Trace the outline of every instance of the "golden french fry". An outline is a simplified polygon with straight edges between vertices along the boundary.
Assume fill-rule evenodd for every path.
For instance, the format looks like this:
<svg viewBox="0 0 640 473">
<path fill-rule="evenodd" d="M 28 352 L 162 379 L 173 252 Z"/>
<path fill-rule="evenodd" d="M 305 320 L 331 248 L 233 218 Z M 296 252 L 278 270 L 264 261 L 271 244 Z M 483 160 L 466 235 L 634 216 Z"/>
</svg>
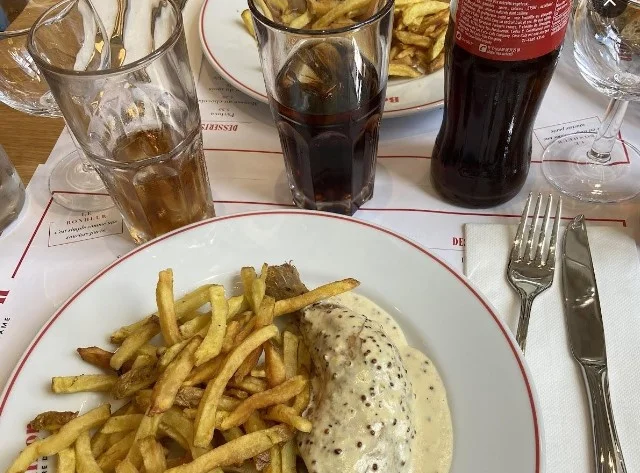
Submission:
<svg viewBox="0 0 640 473">
<path fill-rule="evenodd" d="M 195 352 L 196 366 L 198 366 L 217 357 L 221 352 L 226 331 L 227 324 L 226 323 L 229 310 L 228 303 L 225 297 L 223 286 L 213 286 L 210 290 L 210 296 L 212 312 L 211 315 L 211 321 L 205 338 Z"/>
<path fill-rule="evenodd" d="M 445 42 L 446 32 L 446 28 L 444 28 L 442 32 L 437 36 L 433 46 L 430 53 L 430 58 L 432 61 L 436 59 L 441 52 L 443 51 Z"/>
<path fill-rule="evenodd" d="M 211 284 L 206 284 L 188 293 L 174 303 L 177 319 L 181 320 L 191 314 L 196 310 L 208 303 L 208 290 Z M 122 327 L 111 334 L 110 338 L 112 343 L 116 344 L 120 344 L 131 334 L 150 322 L 158 322 L 158 316 L 154 314 L 127 326 Z"/>
<path fill-rule="evenodd" d="M 286 380 L 286 370 L 284 362 L 280 354 L 277 349 L 271 341 L 269 341 L 264 344 L 265 358 L 265 369 L 269 386 L 274 387 L 280 384 Z"/>
<path fill-rule="evenodd" d="M 130 414 L 126 415 L 123 415 L 111 417 L 104 425 L 101 430 L 101 432 L 106 434 L 110 434 L 118 432 L 124 432 L 134 430 L 136 430 L 143 418 L 143 414 Z"/>
<path fill-rule="evenodd" d="M 339 3 L 335 0 L 306 0 L 307 6 L 307 10 L 311 12 L 315 17 L 325 15 Z"/>
<path fill-rule="evenodd" d="M 311 388 L 309 385 L 304 389 L 297 395 L 295 399 L 292 407 L 296 414 L 301 415 L 309 404 L 310 400 L 310 394 Z M 306 370 L 304 373 L 306 374 Z"/>
<path fill-rule="evenodd" d="M 427 1 L 411 5 L 403 11 L 402 21 L 404 25 L 409 25 L 419 18 L 437 13 L 441 11 L 449 9 L 449 4 L 444 2 L 427 0 Z"/>
<path fill-rule="evenodd" d="M 141 368 L 145 366 L 155 366 L 157 362 L 157 356 L 151 356 L 144 354 L 139 354 L 135 359 L 131 366 L 131 369 L 137 369 Z"/>
<path fill-rule="evenodd" d="M 209 445 L 204 448 L 198 448 L 193 445 L 194 429 L 193 422 L 189 419 L 178 409 L 174 407 L 166 411 L 162 416 L 160 425 L 164 427 L 169 427 L 169 432 L 174 432 L 181 436 L 186 441 L 187 449 L 191 454 L 193 458 L 196 458 L 212 448 Z"/>
<path fill-rule="evenodd" d="M 198 405 L 204 393 L 204 389 L 199 388 L 190 386 L 184 386 L 184 383 L 179 389 L 176 396 L 174 403 L 177 407 L 190 408 L 196 408 Z"/>
<path fill-rule="evenodd" d="M 159 414 L 169 409 L 173 404 L 178 391 L 183 382 L 189 374 L 195 363 L 195 353 L 202 340 L 200 337 L 194 337 L 190 341 L 178 355 L 161 374 L 153 388 L 151 398 L 151 404 L 149 414 Z"/>
<path fill-rule="evenodd" d="M 243 427 L 246 433 L 250 433 L 266 429 L 267 427 L 266 423 L 262 419 L 258 413 L 259 412 L 253 412 L 245 422 L 243 423 Z"/>
<path fill-rule="evenodd" d="M 389 76 L 408 77 L 413 78 L 422 76 L 419 72 L 412 67 L 405 64 L 396 63 L 392 61 L 389 65 Z"/>
<path fill-rule="evenodd" d="M 210 314 L 201 314 L 186 322 L 179 326 L 180 333 L 183 338 L 189 338 L 193 336 L 203 329 L 208 327 L 211 322 Z"/>
<path fill-rule="evenodd" d="M 78 412 L 73 412 L 65 411 L 67 412 L 48 411 L 39 414 L 31 421 L 27 425 L 32 429 L 38 431 L 46 430 L 49 431 L 54 431 L 59 429 L 73 419 L 77 417 Z"/>
<path fill-rule="evenodd" d="M 215 425 L 215 415 L 218 403 L 227 383 L 245 359 L 252 351 L 277 334 L 278 330 L 274 325 L 270 325 L 257 331 L 248 337 L 230 353 L 219 373 L 216 377 L 208 383 L 202 400 L 199 405 L 195 425 L 195 430 L 194 445 L 200 447 L 207 447 L 211 442 Z"/>
<path fill-rule="evenodd" d="M 282 473 L 281 451 L 280 447 L 276 445 L 270 448 L 270 459 L 269 463 L 264 471 L 267 473 Z"/>
<path fill-rule="evenodd" d="M 168 473 L 201 473 L 208 472 L 217 467 L 223 467 L 241 463 L 248 459 L 253 457 L 264 451 L 268 450 L 273 446 L 286 441 L 293 437 L 293 432 L 288 426 L 280 425 L 263 430 L 244 435 L 236 439 L 230 441 L 214 449 L 195 459 L 190 463 L 178 466 L 167 470 Z"/>
<path fill-rule="evenodd" d="M 431 73 L 444 67 L 444 51 L 443 51 L 428 65 L 427 70 L 428 73 Z"/>
<path fill-rule="evenodd" d="M 244 312 L 249 309 L 249 304 L 246 299 L 244 295 L 238 295 L 240 296 L 235 296 L 228 299 L 228 320 L 232 319 L 237 315 Z"/>
<path fill-rule="evenodd" d="M 110 391 L 115 385 L 118 380 L 118 376 L 114 375 L 80 375 L 76 376 L 52 377 L 51 388 L 54 393 L 70 393 L 91 391 L 92 392 L 101 392 Z"/>
<path fill-rule="evenodd" d="M 157 319 L 157 316 L 151 315 L 134 323 L 127 326 L 123 326 L 115 331 L 110 335 L 110 339 L 111 343 L 116 344 L 120 344 L 130 335 L 146 324 L 153 321 Z"/>
<path fill-rule="evenodd" d="M 183 384 L 185 386 L 194 386 L 211 380 L 219 371 L 224 361 L 224 355 L 220 355 L 215 358 L 193 369 Z"/>
<path fill-rule="evenodd" d="M 240 274 L 243 286 L 245 300 L 247 300 L 251 310 L 255 313 L 256 309 L 253 304 L 254 300 L 252 294 L 253 282 L 258 278 L 254 267 L 242 267 Z"/>
<path fill-rule="evenodd" d="M 103 424 L 110 417 L 110 408 L 109 404 L 104 404 L 82 415 L 77 417 L 61 427 L 59 431 L 43 439 L 34 441 L 22 451 L 6 471 L 6 473 L 22 473 L 26 471 L 31 464 L 41 456 L 50 456 L 56 454 L 72 445 L 81 434 Z"/>
<path fill-rule="evenodd" d="M 76 456 L 74 448 L 69 447 L 60 451 L 58 454 L 58 460 L 57 473 L 76 473 Z"/>
<path fill-rule="evenodd" d="M 114 443 L 103 453 L 97 458 L 97 462 L 102 471 L 106 472 L 113 471 L 116 467 L 117 464 L 125 458 L 132 447 L 136 436 L 136 431 L 131 431 Z"/>
<path fill-rule="evenodd" d="M 282 473 L 296 473 L 296 458 L 295 445 L 293 440 L 289 440 L 281 447 L 281 463 Z"/>
<path fill-rule="evenodd" d="M 193 420 L 195 419 L 197 413 L 197 409 L 195 408 L 185 408 L 184 410 L 183 408 L 183 413 L 188 419 Z"/>
<path fill-rule="evenodd" d="M 75 454 L 78 473 L 103 473 L 101 468 L 98 465 L 91 451 L 90 438 L 88 431 L 83 431 L 78 437 L 75 444 Z"/>
<path fill-rule="evenodd" d="M 93 435 L 91 442 L 91 447 L 94 458 L 97 458 L 116 441 L 112 440 L 117 436 L 115 435 L 105 434 L 99 431 Z M 116 416 L 132 414 L 136 412 L 136 407 L 134 403 L 128 402 L 113 413 L 112 416 Z"/>
<path fill-rule="evenodd" d="M 252 377 L 261 378 L 266 378 L 266 372 L 264 368 L 253 368 L 255 369 L 251 370 L 250 374 Z"/>
<path fill-rule="evenodd" d="M 234 382 L 230 385 L 235 388 L 240 389 L 252 394 L 264 391 L 268 388 L 268 384 L 266 380 L 249 376 L 246 376 L 243 380 L 239 382 Z"/>
<path fill-rule="evenodd" d="M 422 47 L 430 47 L 433 42 L 430 38 L 414 33 L 407 31 L 394 31 L 394 37 L 406 45 L 414 45 Z"/>
<path fill-rule="evenodd" d="M 115 469 L 116 473 L 138 473 L 139 469 L 129 460 L 125 459 L 117 465 Z"/>
<path fill-rule="evenodd" d="M 307 419 L 297 414 L 296 410 L 293 408 L 282 404 L 278 404 L 270 408 L 265 416 L 266 419 L 271 420 L 289 425 L 295 429 L 307 433 L 312 431 L 312 423 Z"/>
<path fill-rule="evenodd" d="M 146 473 L 163 473 L 166 469 L 166 460 L 162 446 L 157 442 L 155 438 L 150 436 L 151 437 L 146 437 L 140 440 L 139 447 L 141 452 Z"/>
<path fill-rule="evenodd" d="M 241 323 L 237 320 L 232 320 L 227 326 L 224 341 L 223 339 L 222 353 L 228 353 L 233 347 L 233 343 L 235 338 L 239 332 L 241 328 Z"/>
<path fill-rule="evenodd" d="M 148 436 L 155 436 L 159 425 L 162 414 L 157 414 L 155 415 L 145 415 L 142 420 L 135 434 L 133 443 L 126 456 L 125 460 L 130 462 L 137 470 L 142 464 L 142 459 L 138 444 L 139 440 Z"/>
<path fill-rule="evenodd" d="M 292 28 L 299 29 L 305 28 L 312 21 L 312 17 L 309 11 L 305 11 L 304 13 L 300 15 L 290 22 L 288 26 Z"/>
<path fill-rule="evenodd" d="M 125 338 L 120 346 L 112 356 L 110 361 L 110 365 L 114 370 L 119 370 L 125 362 L 134 357 L 139 348 L 140 348 L 148 342 L 160 332 L 160 326 L 158 322 L 152 319 L 147 322 L 138 328 Z"/>
<path fill-rule="evenodd" d="M 285 375 L 286 379 L 289 379 L 296 375 L 298 368 L 298 353 L 299 337 L 289 331 L 285 331 L 283 335 L 283 354 L 285 369 Z"/>
<path fill-rule="evenodd" d="M 241 17 L 244 25 L 249 34 L 255 38 L 257 38 L 257 37 L 254 26 L 252 16 L 250 10 L 246 9 L 241 13 Z"/>
<path fill-rule="evenodd" d="M 238 426 L 245 422 L 254 411 L 278 404 L 284 403 L 291 399 L 303 390 L 309 381 L 302 376 L 295 376 L 280 385 L 270 389 L 253 395 L 244 401 L 232 412 L 224 420 L 221 426 L 221 430 L 226 430 L 232 427 Z"/>
<path fill-rule="evenodd" d="M 151 386 L 158 379 L 159 373 L 157 369 L 153 366 L 144 366 L 139 368 L 133 369 L 120 376 L 113 388 L 112 393 L 116 399 L 123 399 L 133 396 L 136 392 Z"/>
<path fill-rule="evenodd" d="M 254 297 L 260 291 L 262 296 L 258 311 L 255 320 L 255 329 L 259 329 L 272 323 L 274 316 L 275 299 L 268 296 L 264 296 L 264 292 L 266 288 L 265 283 L 260 279 L 254 280 L 253 291 Z M 251 371 L 257 364 L 262 353 L 262 347 L 259 347 L 250 354 L 237 371 L 234 378 L 237 383 L 242 381 Z M 266 269 L 263 269 L 263 273 L 266 277 Z"/>
<path fill-rule="evenodd" d="M 180 342 L 182 339 L 178 328 L 173 289 L 173 272 L 170 268 L 159 272 L 157 287 L 156 288 L 156 299 L 158 310 L 158 314 L 161 332 L 167 346 L 170 346 Z"/>
<path fill-rule="evenodd" d="M 88 363 L 103 369 L 111 371 L 110 360 L 113 354 L 113 353 L 94 346 L 95 347 L 77 348 L 77 352 L 84 361 Z"/>
<path fill-rule="evenodd" d="M 328 26 L 340 17 L 346 15 L 350 12 L 366 7 L 370 4 L 371 0 L 345 0 L 335 6 L 313 23 L 313 28 L 318 29 L 325 28 Z"/>
<path fill-rule="evenodd" d="M 398 55 L 401 50 L 401 47 L 398 45 L 393 45 L 390 50 L 390 54 L 389 56 L 390 60 L 392 60 Z"/>
<path fill-rule="evenodd" d="M 395 0 L 394 4 L 394 8 L 396 8 L 408 6 L 418 3 L 422 3 L 426 0 Z"/>
<path fill-rule="evenodd" d="M 253 331 L 254 333 L 256 319 L 253 317 L 246 322 L 240 329 L 234 338 L 231 348 L 238 345 L 244 341 Z"/>
<path fill-rule="evenodd" d="M 265 0 L 256 0 L 255 2 L 266 18 L 267 17 L 269 20 L 273 21 L 273 16 L 271 11 L 264 1 Z"/>
<path fill-rule="evenodd" d="M 237 399 L 242 400 L 249 398 L 249 394 L 245 391 L 238 389 L 230 388 L 226 390 L 223 392 L 227 395 Z"/>
<path fill-rule="evenodd" d="M 407 47 L 404 49 L 396 55 L 396 59 L 401 59 L 405 57 L 410 57 L 414 55 L 417 48 L 413 47 Z"/>
<path fill-rule="evenodd" d="M 349 278 L 343 280 L 334 282 L 321 286 L 303 294 L 287 299 L 280 300 L 276 302 L 274 310 L 274 317 L 276 317 L 294 312 L 314 303 L 327 298 L 338 295 L 353 289 L 360 284 L 356 279 Z"/>
<path fill-rule="evenodd" d="M 258 314 L 263 297 L 264 298 L 266 290 L 266 284 L 263 278 L 257 278 L 252 283 L 251 295 L 252 299 L 251 305 L 253 309 L 254 313 Z"/>
<path fill-rule="evenodd" d="M 225 431 L 221 431 L 221 433 L 224 438 L 226 442 L 229 442 L 237 439 L 243 436 L 243 434 L 242 430 L 238 427 L 234 427 Z"/>
</svg>

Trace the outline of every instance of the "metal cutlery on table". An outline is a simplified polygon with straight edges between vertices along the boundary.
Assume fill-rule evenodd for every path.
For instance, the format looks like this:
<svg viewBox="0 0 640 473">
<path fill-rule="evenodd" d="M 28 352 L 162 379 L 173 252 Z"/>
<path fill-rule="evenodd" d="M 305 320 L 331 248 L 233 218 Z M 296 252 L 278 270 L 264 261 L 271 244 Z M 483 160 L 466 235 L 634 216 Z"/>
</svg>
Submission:
<svg viewBox="0 0 640 473">
<path fill-rule="evenodd" d="M 537 230 L 542 199 L 542 195 L 538 194 L 534 213 L 531 224 L 528 226 L 528 218 L 533 194 L 530 194 L 525 205 L 513 244 L 507 269 L 507 276 L 509 281 L 521 298 L 520 316 L 517 327 L 516 340 L 522 351 L 525 351 L 531 309 L 533 301 L 538 295 L 552 285 L 555 268 L 556 243 L 561 214 L 562 201 L 559 199 L 556 207 L 553 228 L 548 243 L 548 249 L 545 254 L 545 248 L 547 244 L 547 231 L 550 220 L 550 214 L 552 203 L 552 195 L 548 197 L 542 226 L 538 234 Z M 527 237 L 525 242 L 525 233 Z"/>
<path fill-rule="evenodd" d="M 604 331 L 598 293 L 586 228 L 583 215 L 578 215 L 566 229 L 562 251 L 563 271 L 562 279 L 563 287 L 564 311 L 572 354 L 581 367 L 587 391 L 590 407 L 596 467 L 596 473 L 625 473 L 626 469 L 616 431 L 609 393 L 606 352 Z"/>
</svg>

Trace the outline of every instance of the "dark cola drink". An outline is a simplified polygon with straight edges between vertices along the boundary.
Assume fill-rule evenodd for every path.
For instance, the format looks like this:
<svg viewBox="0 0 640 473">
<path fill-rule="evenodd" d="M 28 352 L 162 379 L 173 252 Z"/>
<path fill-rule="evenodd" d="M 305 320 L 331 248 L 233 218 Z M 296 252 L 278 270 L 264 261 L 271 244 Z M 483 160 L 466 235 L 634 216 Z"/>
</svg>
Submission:
<svg viewBox="0 0 640 473">
<path fill-rule="evenodd" d="M 507 201 L 517 194 L 526 180 L 530 165 L 532 131 L 537 113 L 556 66 L 571 8 L 571 0 L 458 0 L 457 11 L 453 12 L 447 37 L 447 54 L 445 58 L 445 105 L 443 122 L 435 143 L 431 164 L 431 179 L 436 190 L 448 201 L 466 207 L 491 207 Z"/>
<path fill-rule="evenodd" d="M 373 195 L 379 126 L 386 92 L 382 90 L 375 66 L 347 41 L 334 39 L 328 41 L 308 41 L 294 52 L 276 77 L 275 94 L 271 98 L 276 124 L 278 129 L 291 189 L 295 203 L 300 207 L 346 214 L 352 214 Z"/>
</svg>

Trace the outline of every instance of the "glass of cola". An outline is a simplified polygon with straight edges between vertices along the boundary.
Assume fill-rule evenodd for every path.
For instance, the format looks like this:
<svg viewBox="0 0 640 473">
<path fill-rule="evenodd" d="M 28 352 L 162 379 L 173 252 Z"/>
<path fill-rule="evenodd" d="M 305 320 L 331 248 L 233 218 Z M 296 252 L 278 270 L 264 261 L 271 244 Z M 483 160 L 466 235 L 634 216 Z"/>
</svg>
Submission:
<svg viewBox="0 0 640 473">
<path fill-rule="evenodd" d="M 322 29 L 314 29 L 311 23 L 301 30 L 270 20 L 261 9 L 259 0 L 249 0 L 259 47 L 262 69 L 272 111 L 281 142 L 289 185 L 296 205 L 303 208 L 351 215 L 373 195 L 379 127 L 385 100 L 393 11 L 393 0 L 381 0 L 372 3 L 372 10 L 356 20 L 350 19 Z"/>
</svg>

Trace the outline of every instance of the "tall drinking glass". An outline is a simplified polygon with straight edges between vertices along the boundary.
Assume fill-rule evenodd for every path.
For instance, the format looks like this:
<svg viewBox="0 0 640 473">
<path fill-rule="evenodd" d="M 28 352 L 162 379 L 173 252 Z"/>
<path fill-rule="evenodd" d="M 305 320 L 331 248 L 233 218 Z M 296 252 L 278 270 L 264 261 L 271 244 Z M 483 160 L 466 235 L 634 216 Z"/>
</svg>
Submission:
<svg viewBox="0 0 640 473">
<path fill-rule="evenodd" d="M 393 19 L 393 0 L 378 1 L 371 13 L 360 21 L 349 21 L 342 27 L 322 29 L 295 29 L 268 19 L 261 10 L 259 0 L 248 0 L 258 40 L 264 80 L 281 142 L 289 185 L 296 205 L 303 208 L 348 214 L 352 214 L 373 195 L 379 129 L 385 99 L 391 31 Z"/>
<path fill-rule="evenodd" d="M 28 51 L 26 46 L 28 34 L 32 26 L 43 13 L 57 3 L 59 0 L 0 0 L 0 101 L 17 110 L 36 116 L 61 117 L 60 111 L 49 89 L 48 85 Z M 69 209 L 89 211 L 102 210 L 113 206 L 113 201 L 107 194 L 103 183 L 76 144 L 76 149 L 61 159 L 53 168 L 49 177 L 49 189 L 55 202 Z M 86 49 L 90 45 L 101 45 L 105 42 L 106 33 L 100 20 L 91 3 L 86 0 L 76 0 L 56 22 L 66 25 L 66 32 L 74 32 L 74 36 L 67 36 L 67 51 Z M 90 60 L 78 62 L 75 66 L 87 70 L 96 70 L 108 67 L 110 50 L 106 49 L 94 50 Z"/>
<path fill-rule="evenodd" d="M 68 32 L 60 30 L 55 20 L 72 0 L 65 0 L 44 14 L 32 28 L 28 44 L 29 52 L 46 78 L 60 109 L 82 148 L 98 172 L 125 221 L 134 240 L 140 243 L 179 227 L 215 215 L 203 151 L 199 110 L 194 81 L 189 63 L 181 13 L 172 1 L 144 2 L 137 6 L 149 6 L 149 15 L 139 15 L 147 21 L 126 21 L 123 36 L 128 64 L 92 73 L 73 71 L 74 58 L 69 56 L 61 42 Z"/>
</svg>

